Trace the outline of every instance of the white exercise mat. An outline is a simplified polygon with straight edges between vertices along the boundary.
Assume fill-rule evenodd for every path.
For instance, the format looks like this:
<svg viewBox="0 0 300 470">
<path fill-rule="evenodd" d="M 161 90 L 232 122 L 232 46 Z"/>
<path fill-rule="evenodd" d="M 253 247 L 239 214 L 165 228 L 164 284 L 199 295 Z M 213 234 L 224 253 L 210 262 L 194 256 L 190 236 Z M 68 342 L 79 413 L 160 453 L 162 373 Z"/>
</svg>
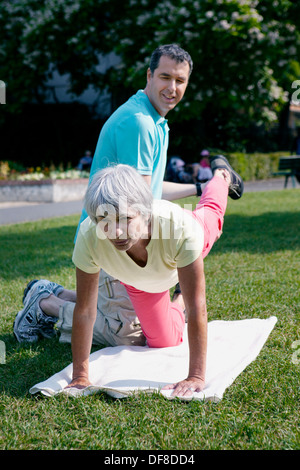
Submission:
<svg viewBox="0 0 300 470">
<path fill-rule="evenodd" d="M 73 389 L 63 390 L 71 382 L 72 374 L 72 363 L 68 366 L 45 381 L 37 384 L 30 389 L 31 395 L 40 392 L 46 396 L 53 396 L 59 393 L 66 393 L 73 396 L 84 395 L 103 391 L 115 398 L 123 398 L 140 391 L 150 392 L 157 391 L 163 394 L 167 398 L 171 399 L 172 390 L 160 390 L 164 385 L 182 380 L 187 377 L 189 361 L 189 351 L 186 329 L 183 342 L 180 346 L 165 348 L 154 348 L 134 346 L 127 346 L 107 347 L 91 354 L 90 359 L 90 380 L 94 385 L 81 390 Z M 203 391 L 198 393 L 195 392 L 191 398 L 182 398 L 186 400 L 194 399 L 220 401 L 226 389 L 232 384 L 235 379 L 258 355 L 278 320 L 275 316 L 265 319 L 250 319 L 234 321 L 213 321 L 208 324 L 208 347 L 206 385 Z"/>
</svg>

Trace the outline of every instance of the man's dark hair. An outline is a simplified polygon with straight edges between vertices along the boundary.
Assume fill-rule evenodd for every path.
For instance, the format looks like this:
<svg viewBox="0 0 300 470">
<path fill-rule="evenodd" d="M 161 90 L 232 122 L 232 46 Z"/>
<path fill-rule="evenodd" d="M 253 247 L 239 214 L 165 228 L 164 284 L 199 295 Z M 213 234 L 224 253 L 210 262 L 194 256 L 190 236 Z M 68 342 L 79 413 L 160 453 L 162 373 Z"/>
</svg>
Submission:
<svg viewBox="0 0 300 470">
<path fill-rule="evenodd" d="M 171 44 L 167 45 L 163 45 L 154 50 L 151 57 L 150 62 L 150 69 L 152 76 L 156 68 L 158 68 L 160 59 L 162 56 L 166 56 L 178 63 L 183 63 L 181 62 L 187 61 L 189 65 L 190 69 L 189 75 L 191 74 L 193 67 L 193 62 L 189 53 L 176 44 Z"/>
</svg>

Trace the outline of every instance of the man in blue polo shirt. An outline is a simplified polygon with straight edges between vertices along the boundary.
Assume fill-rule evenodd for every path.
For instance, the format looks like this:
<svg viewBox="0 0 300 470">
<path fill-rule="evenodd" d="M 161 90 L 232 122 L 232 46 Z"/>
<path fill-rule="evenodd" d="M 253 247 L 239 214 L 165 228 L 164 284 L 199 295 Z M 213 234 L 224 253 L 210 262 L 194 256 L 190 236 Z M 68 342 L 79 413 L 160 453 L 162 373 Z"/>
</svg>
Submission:
<svg viewBox="0 0 300 470">
<path fill-rule="evenodd" d="M 101 130 L 91 168 L 90 179 L 100 169 L 116 163 L 123 163 L 135 167 L 143 176 L 150 186 L 155 199 L 164 199 L 173 200 L 188 196 L 201 195 L 201 184 L 182 184 L 163 181 L 165 172 L 169 137 L 169 127 L 165 117 L 183 98 L 193 66 L 190 55 L 178 46 L 172 44 L 157 48 L 152 54 L 149 68 L 147 72 L 147 83 L 144 90 L 140 90 L 113 113 Z M 69 342 L 71 337 L 72 317 L 77 294 L 47 280 L 32 281 L 25 290 L 23 299 L 24 307 L 18 314 L 14 326 L 15 337 L 20 341 L 36 341 L 40 336 L 49 337 L 53 334 L 53 327 L 59 316 L 58 327 L 61 332 L 61 341 Z M 98 312 L 94 330 L 94 343 L 113 345 L 122 344 L 142 344 L 144 340 L 136 315 L 123 285 L 101 270 L 99 283 Z M 81 222 L 88 216 L 83 209 L 77 232 Z M 43 309 L 39 305 L 43 299 Z"/>
<path fill-rule="evenodd" d="M 112 164 L 123 163 L 135 167 L 147 180 L 150 185 L 155 199 L 162 199 L 174 200 L 178 198 L 202 194 L 200 185 L 188 184 L 177 184 L 163 181 L 166 166 L 169 137 L 169 128 L 165 115 L 180 102 L 184 95 L 193 66 L 192 59 L 188 53 L 176 45 L 171 44 L 157 48 L 152 54 L 149 68 L 147 72 L 147 84 L 144 90 L 140 90 L 114 112 L 102 128 L 95 152 L 90 174 L 90 180 L 99 169 L 104 168 Z M 79 224 L 88 216 L 84 209 Z"/>
<path fill-rule="evenodd" d="M 91 172 L 91 178 L 99 168 L 126 161 L 128 165 L 135 167 L 141 174 L 152 176 L 152 191 L 156 199 L 160 199 L 162 195 L 161 175 L 163 175 L 165 170 L 169 127 L 166 119 L 158 114 L 144 91 L 140 90 L 117 110 L 106 123 L 102 129 L 96 149 Z"/>
<path fill-rule="evenodd" d="M 151 188 L 155 199 L 161 199 L 162 195 L 162 185 L 166 164 L 169 126 L 166 119 L 158 114 L 144 91 L 140 90 L 133 96 L 116 110 L 104 125 L 101 131 L 93 159 L 90 174 L 90 181 L 98 170 L 114 164 L 125 163 L 136 168 L 142 174 L 151 178 Z M 85 210 L 83 210 L 79 225 L 87 216 Z"/>
</svg>

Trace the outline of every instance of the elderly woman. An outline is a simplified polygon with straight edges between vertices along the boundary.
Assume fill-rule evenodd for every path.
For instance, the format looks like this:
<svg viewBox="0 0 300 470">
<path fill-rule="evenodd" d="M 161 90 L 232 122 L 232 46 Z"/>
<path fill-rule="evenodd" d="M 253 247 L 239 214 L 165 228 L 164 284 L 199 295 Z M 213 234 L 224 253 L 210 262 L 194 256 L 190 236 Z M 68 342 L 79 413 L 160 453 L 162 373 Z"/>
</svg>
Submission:
<svg viewBox="0 0 300 470">
<path fill-rule="evenodd" d="M 89 385 L 89 358 L 92 341 L 93 327 L 96 318 L 99 274 L 101 268 L 122 282 L 128 293 L 149 347 L 159 348 L 179 345 L 182 340 L 186 313 L 190 354 L 189 375 L 178 383 L 169 385 L 164 388 L 174 389 L 173 396 L 187 396 L 204 388 L 207 344 L 207 317 L 203 260 L 221 234 L 228 193 L 234 198 L 240 197 L 243 190 L 242 180 L 232 169 L 224 158 L 220 157 L 213 179 L 208 183 L 195 210 L 188 211 L 169 201 L 153 201 L 150 188 L 142 177 L 131 166 L 119 165 L 102 170 L 95 175 L 86 193 L 85 207 L 89 216 L 81 225 L 73 255 L 73 261 L 76 267 L 77 295 L 72 330 L 73 379 L 69 387 L 85 387 Z M 173 303 L 170 299 L 169 290 L 179 281 L 181 292 Z"/>
</svg>

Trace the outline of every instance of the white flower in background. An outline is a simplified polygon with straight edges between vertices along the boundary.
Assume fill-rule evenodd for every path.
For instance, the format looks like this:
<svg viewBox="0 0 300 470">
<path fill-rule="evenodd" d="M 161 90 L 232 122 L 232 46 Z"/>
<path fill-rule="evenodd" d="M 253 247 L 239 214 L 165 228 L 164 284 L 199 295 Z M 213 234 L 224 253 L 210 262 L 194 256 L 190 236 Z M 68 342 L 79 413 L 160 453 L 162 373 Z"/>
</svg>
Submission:
<svg viewBox="0 0 300 470">
<path fill-rule="evenodd" d="M 230 29 L 231 25 L 229 24 L 227 20 L 221 20 L 220 23 L 219 23 L 222 28 L 226 30 Z"/>
<path fill-rule="evenodd" d="M 263 107 L 262 110 L 262 115 L 269 123 L 278 121 L 277 120 L 277 114 L 275 112 L 270 109 L 266 107 Z"/>
</svg>

